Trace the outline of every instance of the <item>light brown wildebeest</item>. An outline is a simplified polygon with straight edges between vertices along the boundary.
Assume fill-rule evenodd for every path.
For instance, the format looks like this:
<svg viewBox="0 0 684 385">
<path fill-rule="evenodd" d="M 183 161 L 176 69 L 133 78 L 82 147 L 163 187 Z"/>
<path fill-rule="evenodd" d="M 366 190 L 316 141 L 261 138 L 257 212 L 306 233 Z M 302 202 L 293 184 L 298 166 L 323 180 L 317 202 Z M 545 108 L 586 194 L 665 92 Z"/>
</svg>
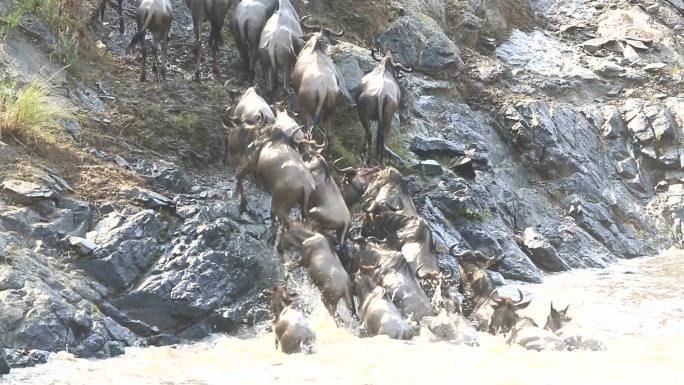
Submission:
<svg viewBox="0 0 684 385">
<path fill-rule="evenodd" d="M 153 69 L 157 68 L 157 45 L 161 44 L 162 53 L 161 66 L 158 70 L 164 80 L 166 77 L 166 63 L 168 44 L 168 36 L 173 19 L 173 10 L 169 0 L 142 0 L 139 5 L 136 12 L 136 18 L 138 30 L 127 47 L 127 51 L 130 51 L 136 44 L 140 43 L 142 51 L 141 74 L 140 81 L 146 81 L 146 52 L 145 35 L 148 30 L 152 33 L 154 40 L 154 44 L 153 53 L 155 58 Z"/>
<path fill-rule="evenodd" d="M 392 118 L 399 108 L 401 97 L 401 91 L 397 81 L 403 72 L 411 72 L 413 70 L 395 62 L 389 50 L 381 60 L 376 55 L 377 50 L 373 49 L 371 53 L 372 58 L 380 63 L 372 71 L 364 76 L 361 81 L 359 94 L 356 101 L 358 115 L 366 133 L 366 159 L 371 160 L 372 135 L 370 121 L 378 121 L 376 136 L 376 156 L 380 163 L 384 164 L 385 140 L 391 128 Z"/>
<path fill-rule="evenodd" d="M 217 78 L 220 72 L 219 65 L 219 49 L 222 42 L 221 32 L 224 24 L 225 16 L 230 6 L 230 0 L 185 0 L 186 4 L 191 12 L 193 23 L 193 27 L 195 38 L 195 57 L 196 63 L 195 76 L 195 80 L 200 81 L 201 49 L 201 36 L 202 24 L 206 21 L 210 21 L 211 27 L 209 38 L 209 43 L 211 48 L 213 61 L 212 70 Z"/>
<path fill-rule="evenodd" d="M 333 250 L 327 238 L 323 235 L 312 230 L 300 222 L 292 222 L 289 230 L 281 239 L 281 244 L 288 245 L 293 245 L 299 248 L 301 256 L 300 264 L 306 267 L 313 282 L 321 290 L 322 300 L 328 311 L 339 325 L 340 319 L 337 309 L 338 301 L 343 300 L 353 316 L 356 312 L 353 296 L 353 287 L 351 279 L 343 267 L 338 257 Z"/>
<path fill-rule="evenodd" d="M 294 302 L 291 297 L 295 294 L 287 293 L 286 285 L 281 284 L 276 284 L 271 291 L 264 291 L 271 296 L 271 311 L 273 318 L 273 328 L 275 335 L 275 343 L 276 349 L 280 346 L 282 352 L 288 354 L 302 352 L 310 353 L 313 352 L 316 340 L 315 334 L 303 313 L 298 310 L 294 307 Z"/>
<path fill-rule="evenodd" d="M 325 135 L 329 138 L 335 111 L 337 98 L 342 89 L 343 79 L 336 66 L 326 54 L 326 49 L 331 42 L 335 42 L 334 38 L 342 35 L 344 31 L 334 32 L 326 28 L 310 25 L 302 19 L 302 25 L 308 29 L 316 29 L 320 31 L 310 35 L 298 56 L 292 72 L 292 79 L 294 88 L 298 95 L 300 109 L 304 119 L 304 124 L 308 134 L 312 134 L 314 125 L 318 124 L 323 127 Z"/>
<path fill-rule="evenodd" d="M 393 339 L 407 340 L 412 338 L 413 336 L 409 326 L 403 318 L 396 307 L 389 298 L 387 291 L 380 284 L 380 277 L 379 273 L 374 266 L 361 266 L 359 270 L 355 275 L 355 290 L 361 304 L 360 311 L 360 315 L 365 329 L 370 336 L 382 335 L 386 335 Z"/>
<path fill-rule="evenodd" d="M 236 6 L 230 23 L 231 31 L 235 39 L 242 60 L 249 77 L 250 82 L 254 82 L 256 62 L 258 58 L 257 53 L 261 34 L 267 21 L 274 12 L 277 0 L 243 0 Z"/>
</svg>

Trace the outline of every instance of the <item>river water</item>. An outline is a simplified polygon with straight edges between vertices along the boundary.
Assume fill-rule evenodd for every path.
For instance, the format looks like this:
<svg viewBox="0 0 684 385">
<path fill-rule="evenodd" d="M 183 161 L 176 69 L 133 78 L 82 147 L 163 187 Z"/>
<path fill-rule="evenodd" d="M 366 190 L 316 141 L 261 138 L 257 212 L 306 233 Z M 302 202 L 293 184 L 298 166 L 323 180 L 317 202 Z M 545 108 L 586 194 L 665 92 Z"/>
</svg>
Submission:
<svg viewBox="0 0 684 385">
<path fill-rule="evenodd" d="M 576 327 L 584 334 L 603 341 L 607 351 L 537 352 L 527 351 L 517 346 L 507 346 L 502 338 L 480 334 L 480 347 L 455 346 L 445 342 L 430 342 L 423 336 L 408 342 L 394 341 L 382 337 L 359 339 L 346 330 L 336 328 L 324 309 L 316 308 L 311 316 L 318 340 L 317 353 L 310 355 L 283 355 L 275 350 L 272 333 L 246 338 L 216 336 L 199 343 L 174 347 L 130 348 L 125 356 L 104 360 L 76 359 L 66 353 L 59 353 L 47 364 L 33 368 L 14 370 L 12 374 L 0 379 L 0 384 L 83 385 L 113 384 L 122 385 L 239 384 L 392 384 L 522 384 L 526 385 L 545 384 L 684 384 L 684 252 L 671 250 L 659 256 L 621 261 L 604 270 L 582 270 L 546 276 L 544 284 L 519 286 L 533 301 L 526 313 L 543 326 L 551 299 L 557 307 L 571 306 L 569 312 Z M 515 286 L 508 286 L 505 292 L 514 292 Z"/>
</svg>

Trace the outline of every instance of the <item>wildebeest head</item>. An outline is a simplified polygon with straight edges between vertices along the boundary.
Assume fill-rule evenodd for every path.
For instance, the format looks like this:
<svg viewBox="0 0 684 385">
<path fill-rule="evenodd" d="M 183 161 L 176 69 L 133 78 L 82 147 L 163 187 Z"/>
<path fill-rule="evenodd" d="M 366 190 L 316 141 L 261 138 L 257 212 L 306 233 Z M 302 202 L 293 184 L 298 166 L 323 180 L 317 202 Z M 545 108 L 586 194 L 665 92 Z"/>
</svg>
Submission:
<svg viewBox="0 0 684 385">
<path fill-rule="evenodd" d="M 458 261 L 462 283 L 464 290 L 471 290 L 475 296 L 481 298 L 489 296 L 494 290 L 495 286 L 492 280 L 485 270 L 495 265 L 498 261 L 493 257 L 488 258 L 479 251 L 468 250 L 461 253 L 455 253 L 454 249 L 459 245 L 457 243 L 449 248 L 449 254 L 453 256 Z"/>
<path fill-rule="evenodd" d="M 275 323 L 278 321 L 280 315 L 285 308 L 292 305 L 293 301 L 292 297 L 296 297 L 296 293 L 288 293 L 287 286 L 285 282 L 279 282 L 274 284 L 271 290 L 264 290 L 264 294 L 265 294 L 271 297 L 271 302 L 270 309 Z"/>
<path fill-rule="evenodd" d="M 563 327 L 564 325 L 572 320 L 567 314 L 569 308 L 569 304 L 564 310 L 558 310 L 554 308 L 553 303 L 551 303 L 550 308 L 550 312 L 547 319 L 544 329 L 551 330 L 549 331 L 555 332 Z"/>
<path fill-rule="evenodd" d="M 375 48 L 371 50 L 371 57 L 376 61 L 380 63 L 379 66 L 383 67 L 385 71 L 390 73 L 394 78 L 398 79 L 402 77 L 404 73 L 408 73 L 413 72 L 413 69 L 406 67 L 402 64 L 396 61 L 395 60 L 390 49 L 385 53 L 384 57 L 377 57 L 378 50 Z"/>
<path fill-rule="evenodd" d="M 306 20 L 312 15 L 308 15 L 303 17 L 300 21 L 304 29 L 318 31 L 306 35 L 305 37 L 306 43 L 304 49 L 320 50 L 324 53 L 329 45 L 334 45 L 338 43 L 336 37 L 340 37 L 345 33 L 344 28 L 339 32 L 335 32 L 330 29 L 317 25 L 309 24 Z"/>
<path fill-rule="evenodd" d="M 350 208 L 360 202 L 370 182 L 371 176 L 375 169 L 354 169 L 353 167 L 339 168 L 338 163 L 344 158 L 339 158 L 332 163 L 336 171 L 344 175 L 341 184 L 341 190 L 346 204 Z"/>
<path fill-rule="evenodd" d="M 359 297 L 363 298 L 377 287 L 382 285 L 382 279 L 381 274 L 377 266 L 360 265 L 359 270 L 354 275 L 354 286 Z"/>
<path fill-rule="evenodd" d="M 500 332 L 502 333 L 506 333 L 515 325 L 519 318 L 517 311 L 525 308 L 530 304 L 531 300 L 523 301 L 523 293 L 518 289 L 519 296 L 520 298 L 516 301 L 509 297 L 494 297 L 490 306 L 494 309 L 491 320 L 490 327 L 490 333 L 495 334 Z"/>
</svg>

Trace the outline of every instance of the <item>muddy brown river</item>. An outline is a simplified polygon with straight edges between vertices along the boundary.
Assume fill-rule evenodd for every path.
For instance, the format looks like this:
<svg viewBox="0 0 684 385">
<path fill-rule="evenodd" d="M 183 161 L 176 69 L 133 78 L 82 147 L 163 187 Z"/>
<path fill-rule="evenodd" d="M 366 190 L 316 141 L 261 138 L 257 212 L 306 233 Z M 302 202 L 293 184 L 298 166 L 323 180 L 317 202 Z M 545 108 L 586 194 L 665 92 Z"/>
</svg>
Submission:
<svg viewBox="0 0 684 385">
<path fill-rule="evenodd" d="M 423 384 L 561 384 L 684 384 L 684 252 L 671 250 L 658 256 L 622 261 L 605 270 L 582 270 L 547 276 L 543 284 L 519 286 L 534 299 L 525 313 L 543 325 L 551 299 L 558 308 L 569 304 L 575 327 L 585 335 L 601 340 L 607 346 L 607 351 L 536 352 L 505 344 L 503 338 L 480 334 L 480 347 L 455 346 L 445 342 L 430 342 L 423 336 L 408 342 L 394 341 L 382 337 L 359 339 L 346 330 L 336 328 L 324 309 L 316 308 L 311 317 L 318 339 L 317 353 L 310 355 L 283 355 L 275 350 L 272 333 L 250 338 L 215 336 L 203 342 L 175 347 L 147 348 L 129 348 L 125 356 L 104 360 L 75 359 L 67 353 L 58 353 L 47 364 L 33 368 L 14 370 L 11 375 L 0 378 L 0 384 L 44 385 L 113 384 L 121 385 L 240 384 Z M 508 286 L 505 292 L 514 291 L 515 286 Z"/>
</svg>

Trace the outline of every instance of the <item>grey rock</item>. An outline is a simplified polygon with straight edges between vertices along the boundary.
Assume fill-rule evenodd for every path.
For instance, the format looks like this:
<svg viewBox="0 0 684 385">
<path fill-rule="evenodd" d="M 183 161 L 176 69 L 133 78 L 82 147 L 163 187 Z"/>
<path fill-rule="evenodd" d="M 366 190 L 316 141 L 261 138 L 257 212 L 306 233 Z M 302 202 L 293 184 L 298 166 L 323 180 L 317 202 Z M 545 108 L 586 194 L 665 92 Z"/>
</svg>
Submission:
<svg viewBox="0 0 684 385">
<path fill-rule="evenodd" d="M 442 174 L 443 170 L 441 165 L 436 160 L 428 160 L 420 161 L 413 165 L 414 168 L 420 171 L 426 175 L 433 176 Z"/>
<path fill-rule="evenodd" d="M 97 248 L 97 244 L 90 240 L 84 238 L 78 237 L 69 237 L 68 241 L 71 246 L 76 247 L 80 255 L 84 256 L 90 254 Z"/>
<path fill-rule="evenodd" d="M 95 229 L 86 235 L 87 240 L 91 241 L 98 246 L 91 255 L 78 261 L 78 265 L 88 272 L 100 282 L 115 290 L 122 290 L 138 280 L 141 276 L 159 256 L 161 252 L 160 247 L 161 233 L 165 226 L 160 215 L 151 210 L 144 210 L 138 213 L 128 216 L 124 216 L 117 213 L 111 213 L 96 224 Z"/>
<path fill-rule="evenodd" d="M 413 67 L 417 71 L 445 77 L 450 79 L 460 78 L 464 69 L 464 65 L 461 59 L 459 50 L 453 42 L 441 31 L 411 16 L 404 16 L 399 18 L 388 27 L 377 39 L 383 51 L 391 50 L 397 60 L 405 65 Z"/>
<path fill-rule="evenodd" d="M 9 365 L 14 368 L 21 368 L 30 367 L 46 363 L 51 355 L 49 351 L 37 349 L 31 349 L 21 348 L 19 349 L 9 349 L 6 356 L 6 359 Z"/>
<path fill-rule="evenodd" d="M 34 183 L 23 181 L 10 179 L 3 181 L 0 185 L 0 194 L 5 196 L 22 204 L 28 205 L 41 200 L 46 200 L 59 201 L 60 196 L 56 191 Z"/>
<path fill-rule="evenodd" d="M 458 155 L 465 155 L 465 146 L 440 138 L 428 138 L 421 136 L 413 136 L 409 145 L 409 149 L 419 155 L 427 155 L 437 153 L 437 154 Z"/>
<path fill-rule="evenodd" d="M 81 82 L 77 82 L 76 87 L 72 92 L 75 99 L 82 105 L 91 111 L 99 113 L 105 113 L 105 108 L 104 103 L 98 98 L 97 92 L 87 87 Z"/>
<path fill-rule="evenodd" d="M 527 227 L 524 231 L 520 241 L 520 245 L 522 249 L 530 258 L 534 263 L 545 271 L 554 272 L 569 270 L 570 268 L 558 254 L 556 250 L 546 238 L 532 227 Z"/>
<path fill-rule="evenodd" d="M 158 187 L 171 191 L 179 193 L 185 193 L 189 192 L 191 185 L 190 179 L 184 169 L 181 167 L 168 162 L 155 162 L 150 168 L 149 166 L 144 175 L 148 182 L 153 184 Z"/>
<path fill-rule="evenodd" d="M 601 37 L 597 38 L 591 39 L 582 43 L 582 48 L 589 53 L 594 54 L 605 45 L 614 42 L 615 40 L 610 38 Z"/>
<path fill-rule="evenodd" d="M 643 70 L 649 72 L 659 72 L 666 68 L 668 64 L 662 63 L 652 63 L 643 67 Z"/>
<path fill-rule="evenodd" d="M 619 162 L 616 164 L 618 174 L 622 177 L 626 179 L 632 179 L 638 175 L 637 163 L 633 158 L 629 158 Z"/>
<path fill-rule="evenodd" d="M 172 208 L 176 206 L 173 200 L 163 195 L 150 190 L 136 186 L 124 191 L 126 197 L 133 200 L 146 207 L 151 208 L 158 208 L 163 207 Z"/>
</svg>

